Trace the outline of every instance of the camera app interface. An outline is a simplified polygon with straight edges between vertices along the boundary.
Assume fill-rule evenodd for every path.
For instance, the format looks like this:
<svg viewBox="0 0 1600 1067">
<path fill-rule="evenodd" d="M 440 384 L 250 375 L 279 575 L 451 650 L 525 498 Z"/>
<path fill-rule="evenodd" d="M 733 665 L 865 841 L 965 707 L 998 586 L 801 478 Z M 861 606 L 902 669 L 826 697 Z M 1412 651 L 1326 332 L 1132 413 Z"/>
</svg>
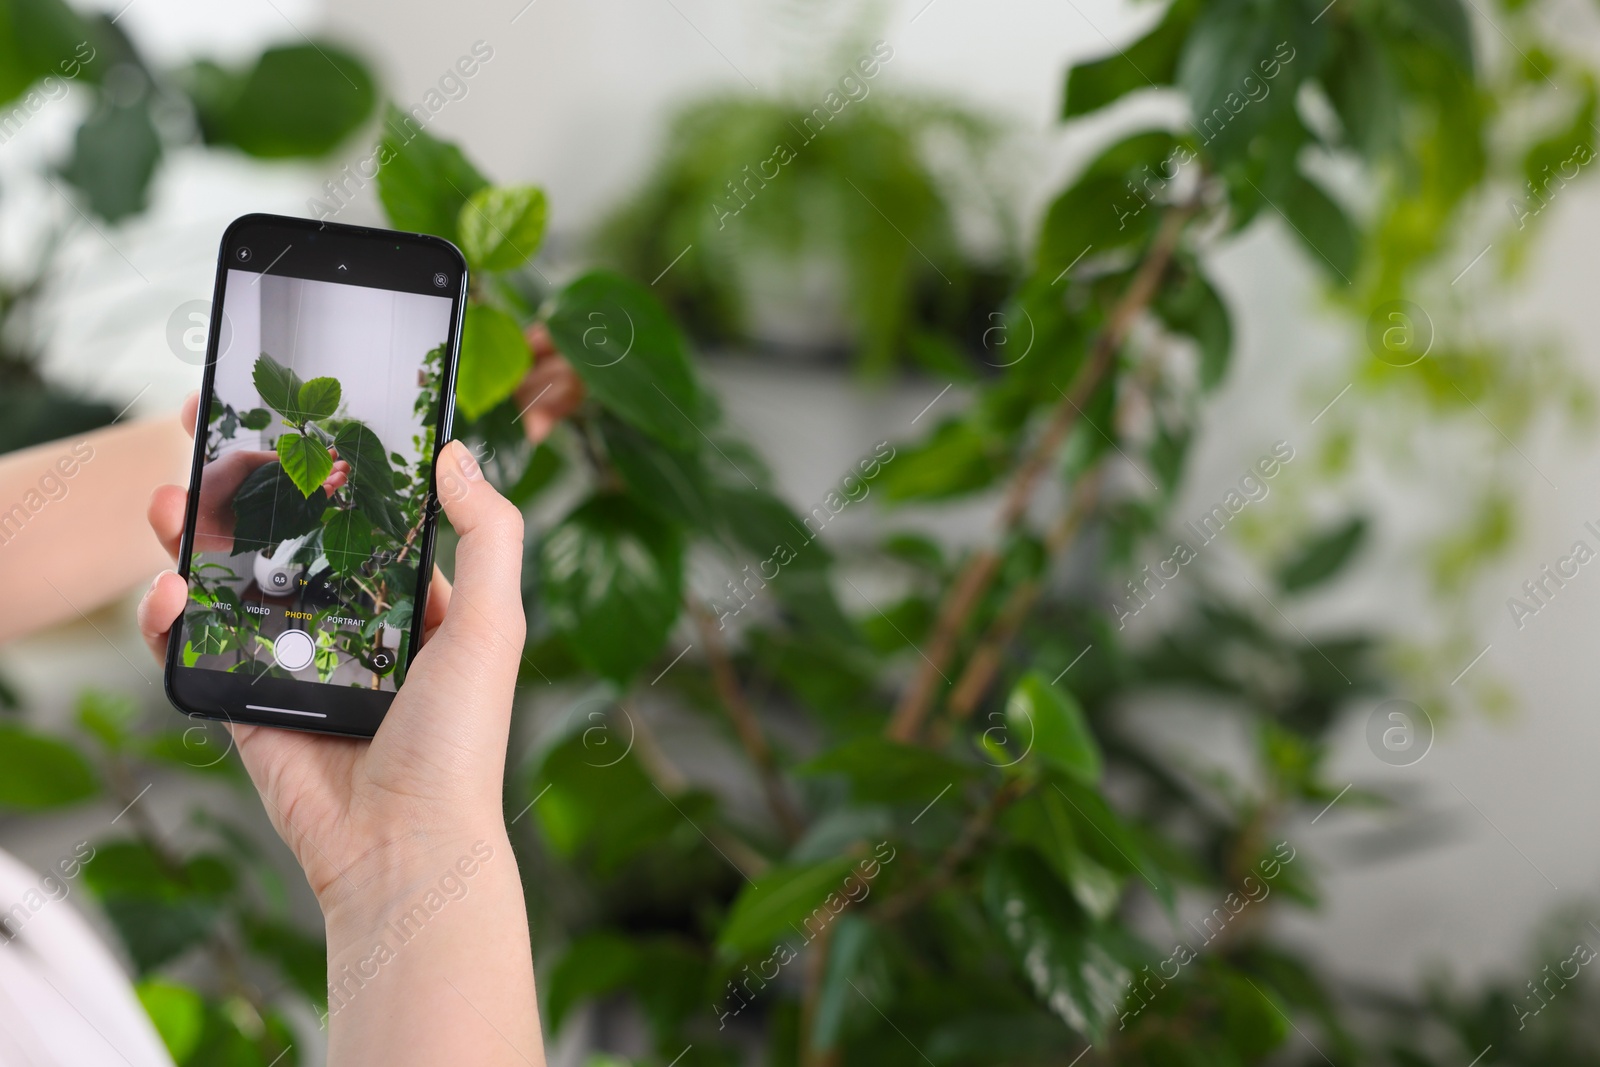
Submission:
<svg viewBox="0 0 1600 1067">
<path fill-rule="evenodd" d="M 449 297 L 230 269 L 227 276 L 214 393 L 202 418 L 205 452 L 182 646 L 183 667 L 389 691 L 398 688 L 408 650 L 452 301 Z"/>
</svg>

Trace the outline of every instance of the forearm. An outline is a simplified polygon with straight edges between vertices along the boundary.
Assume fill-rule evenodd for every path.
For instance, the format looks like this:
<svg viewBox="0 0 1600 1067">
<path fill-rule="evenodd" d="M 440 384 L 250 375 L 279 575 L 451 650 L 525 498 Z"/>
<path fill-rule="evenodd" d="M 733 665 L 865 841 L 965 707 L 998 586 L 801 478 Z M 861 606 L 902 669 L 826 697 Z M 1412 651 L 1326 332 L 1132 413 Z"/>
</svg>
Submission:
<svg viewBox="0 0 1600 1067">
<path fill-rule="evenodd" d="M 523 892 L 514 856 L 502 828 L 433 847 L 429 853 L 350 891 L 328 915 L 330 1067 L 404 1067 L 453 1063 L 514 1067 L 541 1067 L 545 1064 Z"/>
<path fill-rule="evenodd" d="M 90 612 L 144 582 L 169 562 L 147 524 L 146 513 L 153 488 L 166 481 L 184 482 L 190 447 L 176 419 L 163 418 L 107 428 L 0 456 L 0 588 L 6 589 L 8 610 L 0 615 L 0 641 Z"/>
</svg>

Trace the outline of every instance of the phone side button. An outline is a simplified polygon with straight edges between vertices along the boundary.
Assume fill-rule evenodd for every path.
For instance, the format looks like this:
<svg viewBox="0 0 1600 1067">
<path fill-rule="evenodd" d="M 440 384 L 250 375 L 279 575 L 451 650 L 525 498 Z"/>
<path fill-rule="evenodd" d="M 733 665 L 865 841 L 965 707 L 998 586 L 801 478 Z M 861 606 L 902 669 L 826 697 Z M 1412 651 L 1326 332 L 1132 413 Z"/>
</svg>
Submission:
<svg viewBox="0 0 1600 1067">
<path fill-rule="evenodd" d="M 271 706 L 265 706 L 248 704 L 244 706 L 248 710 L 261 711 L 306 717 L 327 718 L 327 714 L 293 709 L 289 709 Z"/>
</svg>

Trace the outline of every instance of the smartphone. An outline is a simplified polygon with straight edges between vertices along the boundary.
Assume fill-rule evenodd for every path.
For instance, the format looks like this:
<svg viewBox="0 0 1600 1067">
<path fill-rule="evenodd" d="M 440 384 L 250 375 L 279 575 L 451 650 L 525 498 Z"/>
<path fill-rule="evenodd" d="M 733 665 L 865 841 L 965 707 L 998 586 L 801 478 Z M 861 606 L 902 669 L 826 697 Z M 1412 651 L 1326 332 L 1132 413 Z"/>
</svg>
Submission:
<svg viewBox="0 0 1600 1067">
<path fill-rule="evenodd" d="M 171 703 L 189 716 L 364 737 L 375 734 L 420 644 L 432 563 L 436 513 L 434 471 L 439 450 L 450 436 L 461 325 L 467 297 L 468 265 L 455 245 L 435 237 L 253 213 L 233 221 L 221 238 L 179 568 L 190 589 L 185 612 L 172 629 L 163 680 Z"/>
</svg>

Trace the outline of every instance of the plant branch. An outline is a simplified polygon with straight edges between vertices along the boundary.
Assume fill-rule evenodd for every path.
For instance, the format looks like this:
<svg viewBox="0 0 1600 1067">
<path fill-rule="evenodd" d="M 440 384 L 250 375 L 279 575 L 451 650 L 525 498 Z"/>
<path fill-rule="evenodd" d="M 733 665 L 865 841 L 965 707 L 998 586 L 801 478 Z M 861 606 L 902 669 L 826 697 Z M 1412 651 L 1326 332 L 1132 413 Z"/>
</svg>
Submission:
<svg viewBox="0 0 1600 1067">
<path fill-rule="evenodd" d="M 812 1043 L 817 1009 L 830 955 L 833 923 L 824 927 L 811 946 L 812 950 L 806 963 L 801 1003 L 799 1052 L 798 1059 L 799 1067 L 831 1067 L 838 1062 L 837 1050 L 816 1048 Z"/>
<path fill-rule="evenodd" d="M 1185 225 L 1199 207 L 1192 202 L 1168 208 L 1155 238 L 1124 293 L 1092 345 L 1086 361 L 1025 459 L 1015 470 L 998 515 L 1000 542 L 1020 524 L 1039 486 L 1042 477 L 1111 368 L 1137 316 L 1150 304 L 1173 256 Z M 954 658 L 962 634 L 998 572 L 1001 559 L 1000 548 L 990 544 L 970 556 L 940 608 L 932 638 L 886 729 L 886 737 L 904 743 L 915 742 L 937 696 L 936 687 L 945 666 Z"/>
<path fill-rule="evenodd" d="M 1010 594 L 998 615 L 968 660 L 963 672 L 957 679 L 948 701 L 948 709 L 952 719 L 961 720 L 970 716 L 998 673 L 1006 646 L 1012 641 L 1034 604 L 1043 587 L 1045 575 L 1042 571 L 1039 577 L 1020 583 Z M 1080 481 L 1074 490 L 1071 503 L 1052 525 L 1045 539 L 1045 571 L 1071 541 L 1097 502 L 1101 473 L 1097 471 Z"/>
<path fill-rule="evenodd" d="M 787 792 L 774 756 L 755 714 L 739 684 L 732 662 L 709 613 L 701 603 L 691 599 L 689 607 L 704 645 L 714 685 L 742 746 L 758 772 L 767 801 L 787 840 L 796 841 L 804 829 L 804 823 Z"/>
<path fill-rule="evenodd" d="M 634 713 L 625 701 L 620 706 L 629 719 L 637 745 L 639 764 L 655 788 L 672 803 L 672 798 L 681 796 L 691 788 L 688 778 L 666 755 L 644 715 Z M 769 862 L 735 835 L 716 825 L 704 827 L 689 821 L 741 875 L 751 882 L 763 875 L 770 867 Z"/>
</svg>

